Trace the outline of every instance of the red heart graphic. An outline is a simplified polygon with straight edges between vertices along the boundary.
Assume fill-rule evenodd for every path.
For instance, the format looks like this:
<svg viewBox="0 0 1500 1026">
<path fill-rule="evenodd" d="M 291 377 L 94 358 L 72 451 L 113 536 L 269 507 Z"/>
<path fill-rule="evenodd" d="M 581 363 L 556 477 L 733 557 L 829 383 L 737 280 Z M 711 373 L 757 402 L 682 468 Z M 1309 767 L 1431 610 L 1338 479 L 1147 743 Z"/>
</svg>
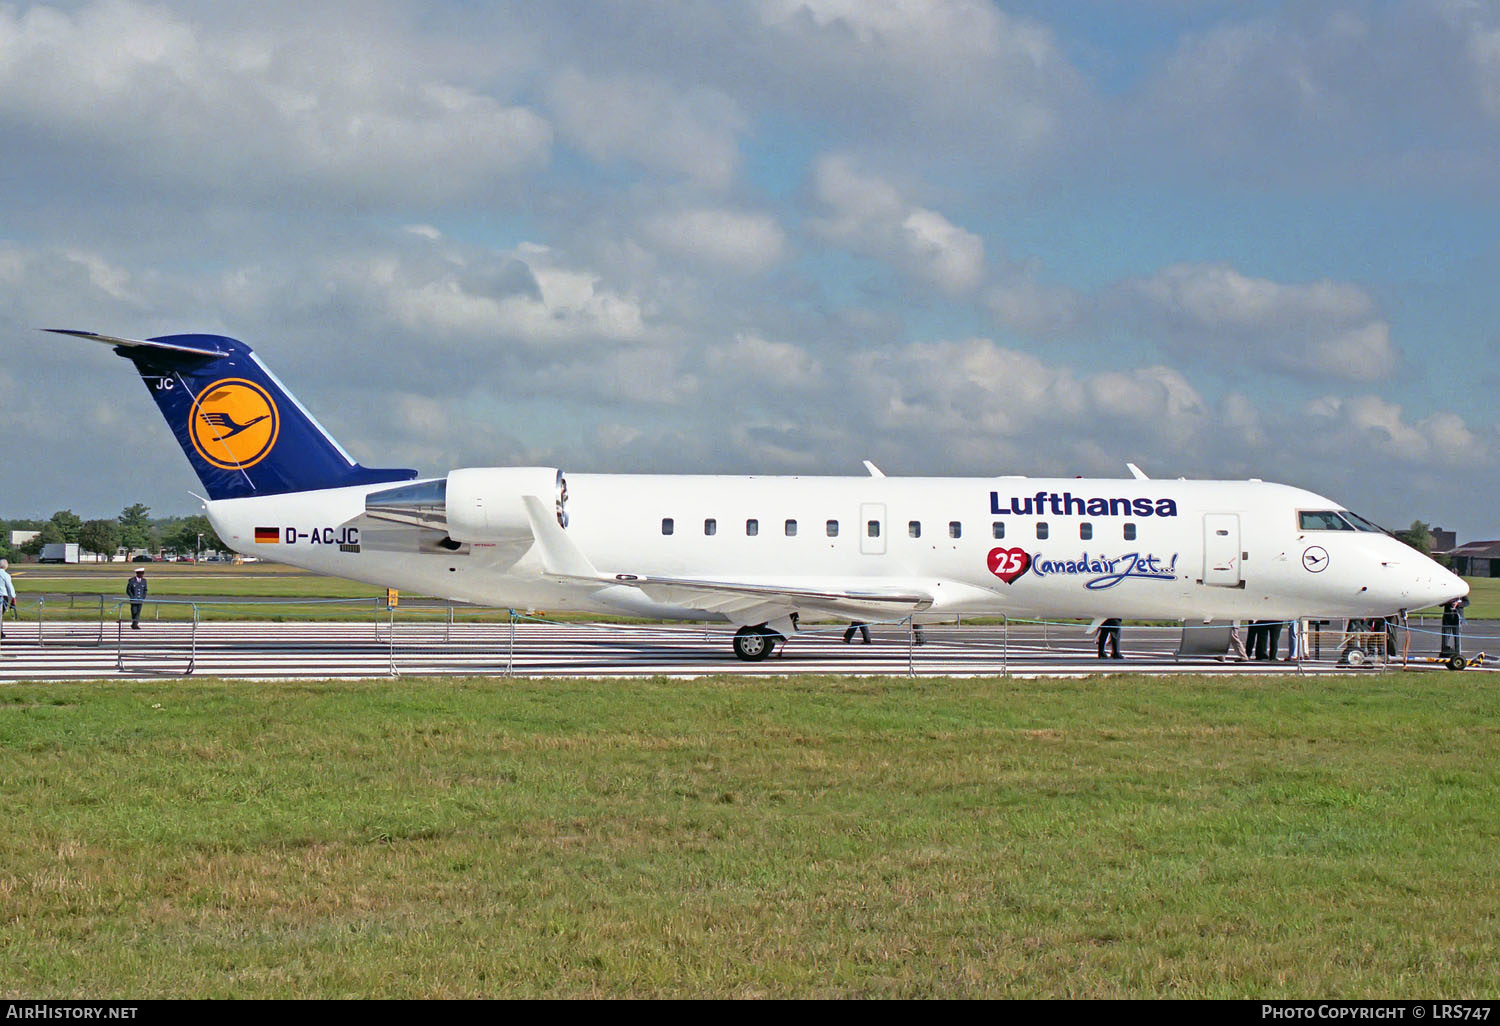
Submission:
<svg viewBox="0 0 1500 1026">
<path fill-rule="evenodd" d="M 1011 583 L 1027 572 L 1031 564 L 1031 557 L 1023 549 L 1017 548 L 1004 549 L 996 548 L 989 552 L 987 562 L 990 572 L 1007 583 Z"/>
</svg>

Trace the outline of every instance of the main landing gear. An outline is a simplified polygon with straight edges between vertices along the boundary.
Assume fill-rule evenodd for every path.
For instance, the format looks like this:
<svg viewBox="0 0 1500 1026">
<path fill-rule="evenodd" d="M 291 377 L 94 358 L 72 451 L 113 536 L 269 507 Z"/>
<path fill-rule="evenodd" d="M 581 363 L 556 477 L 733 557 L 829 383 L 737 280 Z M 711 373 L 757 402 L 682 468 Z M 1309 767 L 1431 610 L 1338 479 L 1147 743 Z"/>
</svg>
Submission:
<svg viewBox="0 0 1500 1026">
<path fill-rule="evenodd" d="M 749 661 L 762 661 L 772 654 L 777 644 L 784 644 L 786 640 L 784 636 L 765 625 L 741 627 L 736 633 L 733 640 L 733 649 L 739 659 Z"/>
</svg>

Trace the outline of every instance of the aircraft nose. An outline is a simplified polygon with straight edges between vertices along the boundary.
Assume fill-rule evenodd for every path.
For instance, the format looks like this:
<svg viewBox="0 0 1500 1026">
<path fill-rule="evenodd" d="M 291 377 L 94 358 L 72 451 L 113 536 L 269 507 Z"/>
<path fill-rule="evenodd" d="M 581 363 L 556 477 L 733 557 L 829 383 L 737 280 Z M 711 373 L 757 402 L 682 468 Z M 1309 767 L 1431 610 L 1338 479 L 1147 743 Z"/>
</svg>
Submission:
<svg viewBox="0 0 1500 1026">
<path fill-rule="evenodd" d="M 1460 577 L 1434 562 L 1429 561 L 1429 566 L 1423 569 L 1427 572 L 1420 574 L 1413 590 L 1413 604 L 1408 608 L 1420 608 L 1445 604 L 1449 601 L 1468 595 L 1471 586 Z"/>
</svg>

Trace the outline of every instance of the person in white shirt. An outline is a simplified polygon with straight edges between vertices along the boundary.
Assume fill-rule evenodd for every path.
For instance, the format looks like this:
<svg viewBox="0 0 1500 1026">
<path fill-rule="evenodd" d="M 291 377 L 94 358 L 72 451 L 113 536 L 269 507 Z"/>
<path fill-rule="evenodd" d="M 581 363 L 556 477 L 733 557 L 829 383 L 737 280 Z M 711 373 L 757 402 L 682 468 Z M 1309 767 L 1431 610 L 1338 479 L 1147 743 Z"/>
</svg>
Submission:
<svg viewBox="0 0 1500 1026">
<path fill-rule="evenodd" d="M 5 612 L 16 605 L 16 594 L 11 576 L 8 572 L 8 560 L 0 558 L 0 637 L 4 637 L 3 622 Z"/>
</svg>

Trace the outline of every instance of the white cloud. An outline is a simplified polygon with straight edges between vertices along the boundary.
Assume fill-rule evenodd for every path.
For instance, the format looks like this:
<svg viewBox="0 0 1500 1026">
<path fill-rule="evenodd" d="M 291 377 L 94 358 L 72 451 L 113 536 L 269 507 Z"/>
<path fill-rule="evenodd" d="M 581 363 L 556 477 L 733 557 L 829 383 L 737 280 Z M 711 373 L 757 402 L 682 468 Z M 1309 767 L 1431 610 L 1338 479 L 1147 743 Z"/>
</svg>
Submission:
<svg viewBox="0 0 1500 1026">
<path fill-rule="evenodd" d="M 1013 39 L 1007 38 L 1011 20 L 990 5 L 969 0 L 765 0 L 761 4 L 762 15 L 769 24 L 790 27 L 803 18 L 820 29 L 836 28 L 845 31 L 858 46 L 878 46 L 906 61 L 926 61 L 958 55 L 991 56 L 1010 44 L 1036 61 L 1046 58 L 1047 41 L 1045 32 L 1035 27 L 1018 31 Z"/>
<path fill-rule="evenodd" d="M 901 227 L 907 251 L 912 261 L 922 274 L 951 295 L 970 291 L 980 283 L 984 273 L 984 246 L 979 237 L 956 226 L 936 212 L 914 207 L 902 221 Z"/>
<path fill-rule="evenodd" d="M 697 208 L 664 213 L 647 219 L 644 226 L 647 235 L 659 246 L 691 259 L 701 260 L 742 273 L 753 274 L 766 271 L 781 260 L 786 241 L 785 234 L 774 218 L 765 214 L 714 208 Z"/>
<path fill-rule="evenodd" d="M 1470 24 L 1467 42 L 1467 55 L 1472 67 L 1475 84 L 1485 109 L 1493 117 L 1500 118 L 1500 27 Z"/>
<path fill-rule="evenodd" d="M 1237 178 L 1264 187 L 1268 181 L 1327 181 L 1421 188 L 1458 184 L 1492 193 L 1496 184 L 1492 169 L 1500 143 L 1500 24 L 1489 0 L 1404 0 L 1390 4 L 1290 4 L 1273 16 L 1221 21 L 1182 35 L 1174 52 L 1152 69 L 1143 86 L 1124 102 L 1116 138 L 1148 161 L 1162 154 L 1178 166 L 1211 173 L 1217 181 Z"/>
<path fill-rule="evenodd" d="M 1045 151 L 1075 122 L 1091 116 L 1082 79 L 1063 54 L 1051 30 L 1037 21 L 1010 16 L 984 0 L 759 0 L 760 22 L 779 38 L 767 46 L 767 54 L 785 66 L 801 69 L 812 90 L 807 101 L 814 106 L 831 105 L 881 133 L 898 126 L 905 137 L 942 138 L 949 146 L 986 151 L 1002 164 L 1015 165 Z"/>
<path fill-rule="evenodd" d="M 9 122 L 147 181 L 183 182 L 240 196 L 309 189 L 363 197 L 449 198 L 487 190 L 496 179 L 535 169 L 548 159 L 552 130 L 537 114 L 448 81 L 353 30 L 334 40 L 315 32 L 301 36 L 222 31 L 163 8 L 122 0 L 102 0 L 73 10 L 36 6 L 23 11 L 0 9 L 0 123 Z M 346 59 L 356 49 L 365 60 Z"/>
<path fill-rule="evenodd" d="M 1027 335 L 1044 336 L 1066 332 L 1076 327 L 1086 312 L 1087 305 L 1083 297 L 1070 288 L 1043 284 L 1024 274 L 1016 274 L 996 283 L 984 292 L 984 303 L 1001 326 Z"/>
<path fill-rule="evenodd" d="M 1110 302 L 1110 314 L 1124 316 L 1182 357 L 1243 367 L 1247 373 L 1268 369 L 1288 374 L 1313 372 L 1353 381 L 1375 381 L 1394 373 L 1401 357 L 1391 341 L 1389 325 L 1378 315 L 1373 299 L 1358 286 L 1328 281 L 1289 285 L 1245 275 L 1227 265 L 1179 264 L 1168 267 L 1150 278 L 1130 280 L 1117 288 Z"/>
<path fill-rule="evenodd" d="M 393 255 L 340 261 L 328 271 L 339 289 L 387 315 L 418 337 L 441 335 L 479 345 L 502 339 L 528 346 L 546 346 L 561 342 L 641 340 L 647 334 L 643 310 L 637 299 L 607 288 L 595 272 L 560 265 L 546 247 L 524 246 L 509 254 L 496 254 L 481 264 L 466 263 L 451 255 L 438 264 Z"/>
<path fill-rule="evenodd" d="M 76 327 L 77 310 L 105 310 L 113 320 L 112 331 L 122 333 L 126 319 L 133 324 L 169 291 L 155 272 L 134 272 L 96 251 L 79 248 L 63 249 L 29 248 L 0 240 L 0 300 L 6 314 L 28 330 L 40 327 Z"/>
<path fill-rule="evenodd" d="M 955 225 L 938 212 L 906 203 L 896 188 L 880 178 L 858 171 L 846 157 L 825 155 L 814 168 L 815 197 L 823 204 L 824 213 L 810 222 L 812 230 L 826 240 L 856 252 L 890 262 L 898 268 L 954 296 L 973 291 L 982 281 L 985 273 L 984 244 L 979 237 Z"/>
<path fill-rule="evenodd" d="M 1317 434 L 1321 449 L 1341 451 L 1374 465 L 1390 460 L 1409 465 L 1436 462 L 1452 468 L 1472 467 L 1490 462 L 1496 454 L 1473 433 L 1461 418 L 1451 412 L 1440 411 L 1414 422 L 1407 422 L 1402 406 L 1373 395 L 1348 397 L 1326 396 L 1308 403 L 1304 412 L 1316 422 Z"/>
<path fill-rule="evenodd" d="M 671 349 L 647 345 L 624 348 L 612 347 L 585 360 L 581 353 L 565 353 L 555 360 L 529 369 L 528 387 L 537 394 L 578 400 L 584 398 L 612 406 L 621 403 L 672 406 L 686 402 L 699 394 L 702 383 L 696 375 L 682 367 L 682 355 Z"/>
<path fill-rule="evenodd" d="M 733 100 L 718 91 L 676 86 L 664 81 L 639 76 L 591 77 L 574 69 L 559 73 L 548 86 L 549 105 L 564 136 L 597 161 L 632 160 L 653 171 L 680 174 L 701 185 L 720 190 L 731 185 L 740 159 L 736 137 L 746 122 Z"/>
<path fill-rule="evenodd" d="M 752 334 L 740 333 L 731 343 L 714 347 L 706 354 L 705 363 L 721 377 L 734 381 L 753 381 L 772 385 L 778 390 L 801 392 L 821 387 L 825 384 L 822 364 L 801 347 L 783 342 L 774 342 Z"/>
</svg>

